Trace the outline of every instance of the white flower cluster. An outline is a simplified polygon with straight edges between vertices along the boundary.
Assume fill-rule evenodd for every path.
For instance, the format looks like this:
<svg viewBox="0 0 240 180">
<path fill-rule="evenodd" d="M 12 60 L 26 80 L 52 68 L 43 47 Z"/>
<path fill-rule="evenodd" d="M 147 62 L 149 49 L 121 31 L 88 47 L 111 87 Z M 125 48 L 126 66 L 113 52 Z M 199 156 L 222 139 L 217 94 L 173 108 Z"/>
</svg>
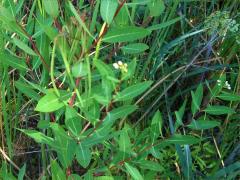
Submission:
<svg viewBox="0 0 240 180">
<path fill-rule="evenodd" d="M 118 61 L 117 63 L 113 63 L 113 67 L 116 69 L 119 69 L 123 71 L 123 72 L 127 72 L 127 65 L 128 67 L 127 63 L 123 63 L 122 61 Z"/>
<path fill-rule="evenodd" d="M 224 86 L 226 88 L 230 90 L 231 90 L 231 85 L 227 82 L 229 81 L 225 81 Z M 222 81 L 221 80 L 217 80 L 218 86 L 221 86 L 222 85 Z"/>
</svg>

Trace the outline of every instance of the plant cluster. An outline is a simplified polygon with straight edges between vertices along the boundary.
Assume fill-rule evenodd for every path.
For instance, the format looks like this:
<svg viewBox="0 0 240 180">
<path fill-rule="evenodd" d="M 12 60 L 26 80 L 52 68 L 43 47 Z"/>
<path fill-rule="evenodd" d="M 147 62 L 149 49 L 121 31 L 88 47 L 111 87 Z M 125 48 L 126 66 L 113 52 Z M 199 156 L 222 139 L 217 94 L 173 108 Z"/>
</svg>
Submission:
<svg viewBox="0 0 240 180">
<path fill-rule="evenodd" d="M 120 0 L 99 0 L 93 1 L 71 0 L 2 0 L 0 4 L 0 122 L 0 152 L 1 156 L 0 179 L 52 179 L 56 180 L 69 179 L 100 180 L 123 179 L 238 179 L 240 172 L 239 154 L 240 150 L 239 137 L 240 70 L 239 51 L 239 12 L 240 4 L 237 0 L 231 2 L 187 0 Z"/>
</svg>

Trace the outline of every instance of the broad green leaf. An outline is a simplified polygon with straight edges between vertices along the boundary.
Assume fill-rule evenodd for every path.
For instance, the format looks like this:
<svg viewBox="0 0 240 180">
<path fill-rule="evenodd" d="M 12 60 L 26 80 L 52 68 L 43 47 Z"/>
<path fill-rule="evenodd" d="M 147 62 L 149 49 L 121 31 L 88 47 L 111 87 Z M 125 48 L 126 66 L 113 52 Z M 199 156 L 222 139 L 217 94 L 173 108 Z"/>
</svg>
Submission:
<svg viewBox="0 0 240 180">
<path fill-rule="evenodd" d="M 106 24 L 111 24 L 112 21 L 114 17 L 114 15 L 117 9 L 118 5 L 118 1 L 116 0 L 101 0 L 100 12 L 102 19 L 106 22 L 108 23 Z"/>
<path fill-rule="evenodd" d="M 150 1 L 152 2 L 148 3 L 148 7 L 150 11 L 150 16 L 157 17 L 155 16 L 160 16 L 163 12 L 165 8 L 164 1 L 162 0 L 152 0 Z"/>
<path fill-rule="evenodd" d="M 192 92 L 191 90 L 192 100 L 191 109 L 193 116 L 200 108 L 203 96 L 203 88 L 202 84 L 200 84 L 195 92 Z"/>
<path fill-rule="evenodd" d="M 175 132 L 179 126 L 182 125 L 183 125 L 182 119 L 184 114 L 187 101 L 186 99 L 183 104 L 178 111 L 175 111 L 176 120 L 175 127 Z"/>
<path fill-rule="evenodd" d="M 82 180 L 82 179 L 79 175 L 75 174 L 70 174 L 72 175 L 68 176 L 68 179 L 71 180 Z"/>
<path fill-rule="evenodd" d="M 219 115 L 228 114 L 232 114 L 236 112 L 231 108 L 226 106 L 219 106 L 217 105 L 213 106 L 209 105 L 204 111 L 209 114 L 214 115 Z"/>
<path fill-rule="evenodd" d="M 141 94 L 151 86 L 152 82 L 153 81 L 145 81 L 147 82 L 142 82 L 131 86 L 116 94 L 115 98 L 114 96 L 114 101 L 123 101 L 131 99 Z"/>
<path fill-rule="evenodd" d="M 114 85 L 110 80 L 103 78 L 102 81 L 102 87 L 101 92 L 103 96 L 104 96 L 107 101 L 108 99 L 108 105 L 110 101 L 111 101 L 113 92 L 114 90 Z"/>
<path fill-rule="evenodd" d="M 126 4 L 125 3 L 117 15 L 114 19 L 114 22 L 119 26 L 127 26 L 129 24 L 129 20 L 130 14 L 128 8 Z"/>
<path fill-rule="evenodd" d="M 73 65 L 72 69 L 72 73 L 74 77 L 82 77 L 87 75 L 88 71 L 88 67 L 86 63 L 81 62 L 77 62 L 77 63 Z"/>
<path fill-rule="evenodd" d="M 174 134 L 173 136 L 166 140 L 166 144 L 167 143 L 178 145 L 185 145 L 189 144 L 187 145 L 195 144 L 200 142 L 200 139 L 197 138 L 193 136 L 187 135 Z"/>
<path fill-rule="evenodd" d="M 18 176 L 18 180 L 23 180 L 26 169 L 26 165 L 25 162 L 23 166 L 19 171 Z"/>
<path fill-rule="evenodd" d="M 151 33 L 152 32 L 148 30 L 140 27 L 130 26 L 129 27 L 125 26 L 123 27 L 112 27 L 104 37 L 103 40 L 105 42 L 113 43 L 122 42 L 129 42 L 144 38 L 145 37 Z"/>
<path fill-rule="evenodd" d="M 3 52 L 5 53 L 1 53 L 0 56 L 0 62 L 4 64 L 12 67 L 17 69 L 21 71 L 28 71 L 28 68 L 24 60 L 25 59 L 22 59 L 15 57 L 11 55 L 7 52 Z"/>
<path fill-rule="evenodd" d="M 50 127 L 50 121 L 48 120 L 40 120 L 38 123 L 37 127 L 40 129 L 46 129 Z"/>
<path fill-rule="evenodd" d="M 160 153 L 159 148 L 158 150 L 155 146 L 151 146 L 153 147 L 150 149 L 150 152 L 155 158 L 160 159 L 161 159 L 162 154 Z"/>
<path fill-rule="evenodd" d="M 50 126 L 54 134 L 54 146 L 52 146 L 57 153 L 59 161 L 60 161 L 64 168 L 65 168 L 69 167 L 72 163 L 76 151 L 77 145 L 77 144 L 67 133 L 59 124 L 55 123 L 51 123 L 51 125 Z"/>
<path fill-rule="evenodd" d="M 1 5 L 0 8 L 0 20 L 6 22 L 4 23 L 14 22 L 15 21 L 15 17 L 13 15 L 9 10 L 9 9 L 6 8 Z"/>
<path fill-rule="evenodd" d="M 55 180 L 61 180 L 66 178 L 66 176 L 64 172 L 59 165 L 56 160 L 51 160 L 51 171 L 52 179 Z"/>
<path fill-rule="evenodd" d="M 128 153 L 132 152 L 131 147 L 131 143 L 128 133 L 127 128 L 125 128 L 120 135 L 119 142 L 119 150 L 123 152 L 124 153 L 124 157 L 126 153 Z M 125 159 L 125 157 L 122 158 Z"/>
<path fill-rule="evenodd" d="M 238 161 L 233 163 L 232 164 L 227 166 L 228 167 L 224 167 L 221 169 L 216 171 L 216 173 L 215 171 L 213 175 L 207 177 L 206 180 L 221 179 L 228 179 L 229 174 L 230 175 L 236 173 L 236 178 L 229 178 L 230 179 L 238 179 L 237 177 L 239 174 L 240 166 L 240 162 Z"/>
<path fill-rule="evenodd" d="M 77 114 L 77 113 L 74 108 L 68 107 L 67 105 L 65 113 L 65 123 L 68 129 L 73 135 L 78 136 L 82 129 L 81 123 L 81 119 Z"/>
<path fill-rule="evenodd" d="M 108 103 L 109 105 L 110 99 L 105 97 L 104 95 L 94 94 L 94 96 L 93 96 L 95 100 L 101 104 L 106 105 L 107 107 Z"/>
<path fill-rule="evenodd" d="M 112 68 L 111 68 L 106 64 L 102 61 L 100 60 L 94 60 L 94 64 L 98 70 L 102 77 L 104 77 L 109 76 L 114 77 L 114 74 Z"/>
<path fill-rule="evenodd" d="M 142 176 L 138 170 L 137 168 L 133 167 L 127 163 L 125 161 L 125 166 L 127 171 L 132 177 L 134 180 L 144 180 Z"/>
<path fill-rule="evenodd" d="M 162 116 L 159 110 L 154 114 L 151 124 L 151 134 L 152 142 L 153 142 L 157 139 L 160 134 L 162 135 L 162 125 L 163 121 Z"/>
<path fill-rule="evenodd" d="M 145 169 L 154 171 L 159 172 L 163 172 L 164 170 L 163 165 L 162 167 L 159 163 L 148 160 L 140 160 L 136 162 L 136 166 L 137 164 L 141 169 Z"/>
<path fill-rule="evenodd" d="M 121 49 L 124 53 L 129 54 L 135 54 L 143 52 L 149 48 L 149 46 L 143 43 L 134 43 L 132 44 L 131 44 L 121 47 Z"/>
<path fill-rule="evenodd" d="M 104 142 L 105 141 L 112 138 L 116 138 L 120 135 L 121 131 L 112 131 L 111 126 L 109 127 L 110 126 L 105 126 L 103 127 L 102 127 L 96 130 L 91 136 L 87 138 L 82 141 L 83 146 L 87 147 L 91 147 L 98 144 L 103 144 Z"/>
<path fill-rule="evenodd" d="M 153 25 L 147 28 L 147 29 L 151 31 L 158 30 L 162 29 L 171 25 L 172 25 L 181 20 L 181 17 L 179 17 L 174 19 L 173 19 L 166 22 L 165 22 L 158 24 Z"/>
<path fill-rule="evenodd" d="M 114 177 L 110 176 L 97 176 L 99 177 L 95 177 L 94 180 L 115 180 Z"/>
<path fill-rule="evenodd" d="M 114 109 L 108 113 L 102 124 L 103 127 L 110 127 L 115 121 L 116 120 L 122 118 L 123 118 L 134 112 L 137 108 L 137 106 L 133 105 L 127 105 L 117 108 Z"/>
<path fill-rule="evenodd" d="M 45 33 L 51 41 L 54 41 L 55 37 L 59 34 L 58 33 L 57 29 L 53 27 L 46 23 L 43 23 L 39 21 L 37 21 L 39 24 L 43 32 L 45 32 Z"/>
<path fill-rule="evenodd" d="M 58 16 L 59 12 L 58 0 L 43 0 L 43 4 L 44 8 L 49 15 L 53 18 L 56 18 Z"/>
<path fill-rule="evenodd" d="M 208 86 L 211 93 L 213 97 L 214 97 L 219 94 L 222 90 L 223 86 L 224 87 L 226 79 L 226 74 L 225 73 L 221 74 L 221 76 L 217 79 L 219 80 L 215 80 L 220 82 L 216 82 L 215 86 L 212 88 L 209 86 Z"/>
<path fill-rule="evenodd" d="M 19 130 L 35 140 L 37 143 L 42 143 L 50 145 L 54 144 L 53 143 L 53 139 L 47 136 L 42 133 L 35 130 L 31 130 L 17 129 Z"/>
<path fill-rule="evenodd" d="M 61 108 L 65 105 L 63 101 L 66 101 L 69 97 L 70 99 L 70 93 L 69 93 L 65 91 L 60 91 L 61 97 L 61 101 L 60 99 L 51 88 L 50 90 L 48 90 L 47 94 L 40 99 L 35 109 L 35 111 L 44 112 L 52 112 L 57 110 Z"/>
<path fill-rule="evenodd" d="M 93 100 L 91 104 L 90 102 L 89 105 L 86 110 L 83 110 L 85 116 L 88 120 L 89 121 L 93 124 L 97 122 L 100 117 L 100 110 L 101 112 L 100 108 L 101 108 L 99 103 L 97 101 Z"/>
<path fill-rule="evenodd" d="M 16 88 L 20 91 L 25 95 L 28 97 L 37 101 L 40 99 L 40 95 L 36 92 L 33 90 L 32 86 L 29 85 L 25 83 L 20 80 L 16 81 L 15 84 Z"/>
<path fill-rule="evenodd" d="M 127 80 L 134 76 L 137 64 L 136 59 L 135 57 L 128 65 L 127 70 L 128 68 L 128 71 L 122 75 L 122 81 L 125 80 Z"/>
<path fill-rule="evenodd" d="M 1 5 L 0 8 L 0 24 L 2 21 L 3 25 L 0 27 L 3 29 L 4 29 L 8 30 L 12 32 L 16 32 L 17 34 L 22 36 L 26 38 L 28 38 L 21 28 L 17 23 L 17 22 L 14 16 L 13 17 L 13 13 L 11 13 L 9 9 L 6 8 Z"/>
<path fill-rule="evenodd" d="M 76 157 L 78 162 L 82 167 L 87 168 L 87 167 L 89 164 L 91 160 L 91 152 L 88 147 L 83 146 L 81 143 L 77 146 L 76 153 Z"/>
<path fill-rule="evenodd" d="M 21 49 L 25 52 L 30 55 L 37 56 L 37 54 L 29 47 L 23 42 L 16 38 L 13 38 L 13 42 L 17 47 Z"/>
<path fill-rule="evenodd" d="M 238 95 L 226 92 L 222 92 L 220 95 L 216 96 L 216 97 L 225 101 L 240 101 L 240 96 Z"/>
<path fill-rule="evenodd" d="M 194 120 L 193 118 L 192 122 L 187 126 L 192 129 L 201 130 L 213 128 L 217 126 L 220 126 L 220 123 L 218 121 L 208 120 Z"/>
</svg>

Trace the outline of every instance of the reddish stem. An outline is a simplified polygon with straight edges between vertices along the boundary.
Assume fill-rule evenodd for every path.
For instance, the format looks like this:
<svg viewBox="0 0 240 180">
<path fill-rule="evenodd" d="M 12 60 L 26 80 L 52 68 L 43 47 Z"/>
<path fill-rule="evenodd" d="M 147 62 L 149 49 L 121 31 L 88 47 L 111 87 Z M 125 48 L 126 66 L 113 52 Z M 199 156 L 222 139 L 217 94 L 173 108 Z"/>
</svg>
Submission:
<svg viewBox="0 0 240 180">
<path fill-rule="evenodd" d="M 76 97 L 76 92 L 74 92 L 70 100 L 69 101 L 69 106 L 72 107 L 73 107 Z M 79 78 L 77 78 L 75 83 L 76 85 L 76 89 L 78 87 L 81 79 L 80 76 Z"/>
</svg>

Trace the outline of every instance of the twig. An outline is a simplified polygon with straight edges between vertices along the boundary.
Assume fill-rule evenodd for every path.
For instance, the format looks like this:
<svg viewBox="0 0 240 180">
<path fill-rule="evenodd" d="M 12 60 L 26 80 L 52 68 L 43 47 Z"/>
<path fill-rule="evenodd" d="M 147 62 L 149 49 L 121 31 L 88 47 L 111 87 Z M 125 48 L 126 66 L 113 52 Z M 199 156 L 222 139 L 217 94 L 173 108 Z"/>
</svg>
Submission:
<svg viewBox="0 0 240 180">
<path fill-rule="evenodd" d="M 31 44 L 34 51 L 39 57 L 41 61 L 47 70 L 50 71 L 50 68 L 44 59 L 37 47 L 34 41 L 33 40 L 32 36 L 28 34 L 26 30 L 17 22 L 16 22 L 17 24 L 28 38 L 28 39 Z"/>
</svg>

